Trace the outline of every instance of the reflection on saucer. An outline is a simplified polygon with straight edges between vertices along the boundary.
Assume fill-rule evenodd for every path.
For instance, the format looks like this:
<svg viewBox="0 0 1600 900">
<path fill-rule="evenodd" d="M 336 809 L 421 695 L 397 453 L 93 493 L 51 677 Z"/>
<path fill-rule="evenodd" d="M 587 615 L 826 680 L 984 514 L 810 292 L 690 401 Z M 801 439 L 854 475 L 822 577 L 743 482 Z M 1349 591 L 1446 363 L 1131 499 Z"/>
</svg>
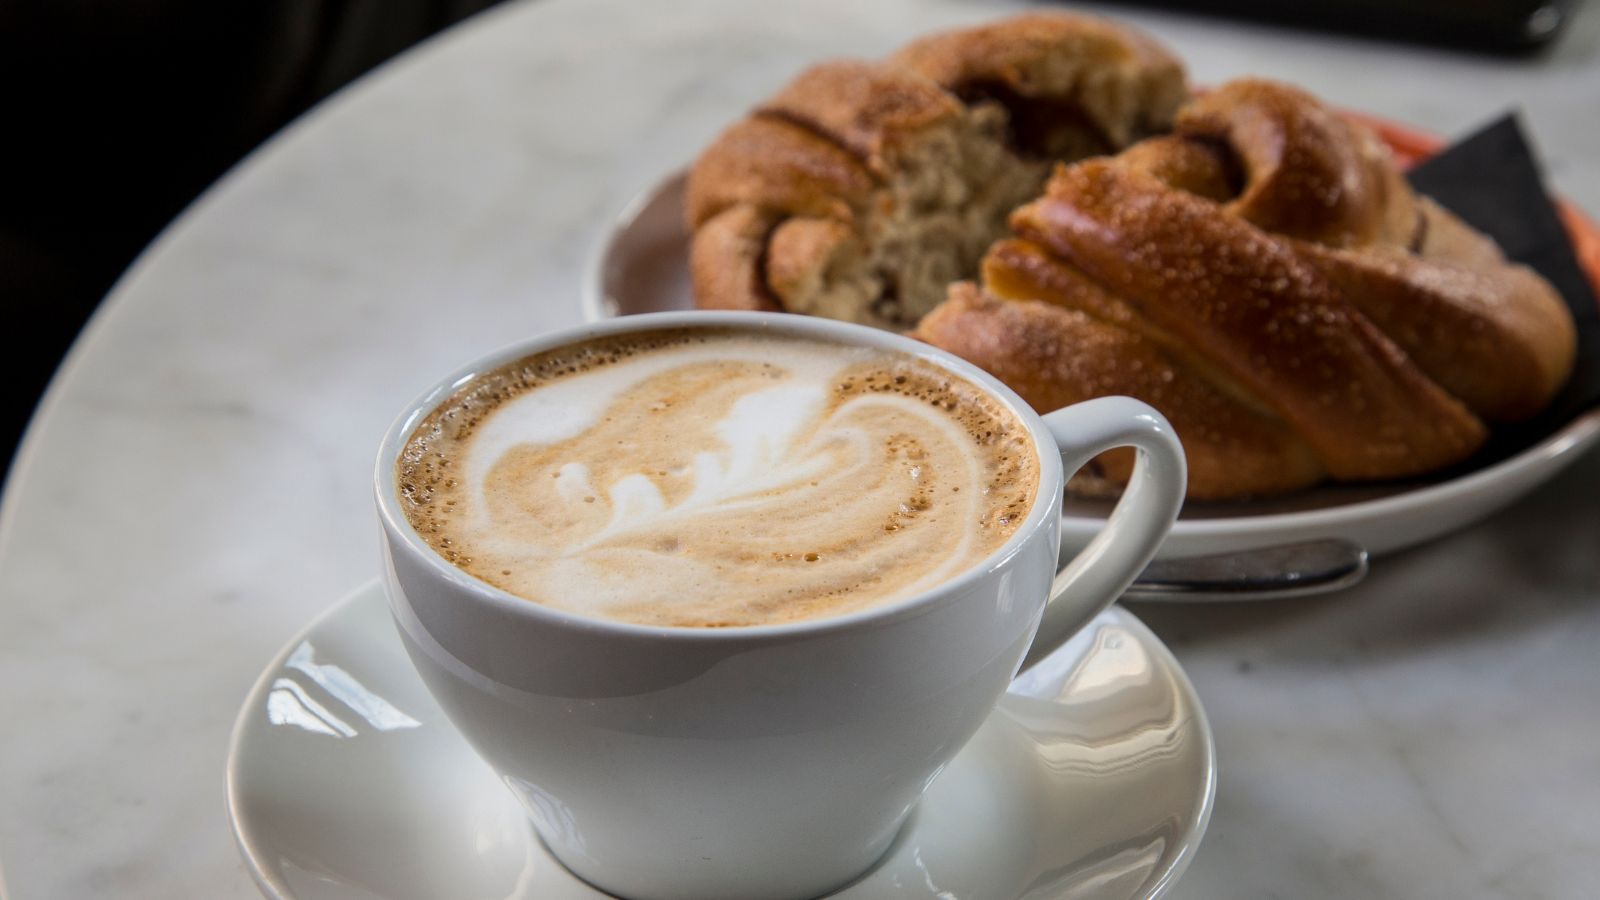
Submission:
<svg viewBox="0 0 1600 900">
<path fill-rule="evenodd" d="M 228 799 L 237 841 L 258 884 L 269 897 L 314 900 L 357 897 L 397 900 L 460 896 L 557 900 L 603 900 L 604 896 L 560 867 L 537 840 L 515 798 L 450 725 L 418 679 L 398 640 L 381 588 L 374 583 L 355 593 L 307 628 L 263 674 L 239 715 L 228 764 Z M 976 737 L 940 774 L 882 862 L 835 897 L 872 898 L 1154 897 L 1164 893 L 1191 860 L 1209 817 L 1215 781 L 1214 750 L 1202 708 L 1174 659 L 1142 623 L 1115 607 L 1017 681 Z M 564 821 L 562 807 L 540 803 L 536 786 L 516 784 L 555 825 Z"/>
</svg>

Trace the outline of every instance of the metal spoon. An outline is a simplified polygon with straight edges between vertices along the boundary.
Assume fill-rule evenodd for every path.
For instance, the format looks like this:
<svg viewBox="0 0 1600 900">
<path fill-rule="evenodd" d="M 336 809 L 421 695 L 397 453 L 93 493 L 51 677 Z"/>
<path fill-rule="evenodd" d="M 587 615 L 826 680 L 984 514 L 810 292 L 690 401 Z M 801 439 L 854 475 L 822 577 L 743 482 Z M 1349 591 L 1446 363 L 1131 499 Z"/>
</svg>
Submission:
<svg viewBox="0 0 1600 900">
<path fill-rule="evenodd" d="M 1199 602 L 1278 599 L 1308 596 L 1342 589 L 1360 582 L 1368 570 L 1368 552 L 1358 544 L 1341 539 L 1326 539 L 1204 556 L 1152 561 L 1124 594 L 1122 600 L 1182 602 Z"/>
</svg>

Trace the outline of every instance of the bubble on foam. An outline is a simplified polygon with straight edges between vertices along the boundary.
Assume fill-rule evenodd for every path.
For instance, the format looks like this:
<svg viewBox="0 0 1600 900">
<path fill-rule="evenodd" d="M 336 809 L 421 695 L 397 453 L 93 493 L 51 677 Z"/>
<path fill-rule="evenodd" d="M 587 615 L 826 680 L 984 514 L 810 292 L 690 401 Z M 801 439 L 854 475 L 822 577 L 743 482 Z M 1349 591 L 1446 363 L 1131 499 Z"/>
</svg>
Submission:
<svg viewBox="0 0 1600 900">
<path fill-rule="evenodd" d="M 573 461 L 562 465 L 555 473 L 555 481 L 558 492 L 562 498 L 570 502 L 579 501 L 594 497 L 594 488 L 589 477 L 589 467 L 583 462 Z"/>
</svg>

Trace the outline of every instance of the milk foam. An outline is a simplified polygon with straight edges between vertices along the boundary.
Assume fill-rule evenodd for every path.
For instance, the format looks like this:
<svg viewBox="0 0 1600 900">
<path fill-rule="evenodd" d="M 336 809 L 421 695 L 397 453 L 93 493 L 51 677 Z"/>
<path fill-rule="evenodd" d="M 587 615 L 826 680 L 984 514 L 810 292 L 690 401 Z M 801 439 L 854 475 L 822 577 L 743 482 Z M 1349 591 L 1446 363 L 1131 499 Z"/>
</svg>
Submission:
<svg viewBox="0 0 1600 900">
<path fill-rule="evenodd" d="M 1030 505 L 1038 472 L 1023 427 L 974 387 L 910 356 L 841 345 L 736 332 L 709 338 L 703 331 L 653 346 L 623 345 L 596 364 L 569 365 L 560 355 L 508 367 L 426 420 L 409 442 L 399 473 L 411 522 L 445 556 L 474 575 L 523 597 L 578 613 L 649 623 L 710 626 L 765 623 L 841 613 L 919 593 L 967 569 L 1005 542 Z"/>
</svg>

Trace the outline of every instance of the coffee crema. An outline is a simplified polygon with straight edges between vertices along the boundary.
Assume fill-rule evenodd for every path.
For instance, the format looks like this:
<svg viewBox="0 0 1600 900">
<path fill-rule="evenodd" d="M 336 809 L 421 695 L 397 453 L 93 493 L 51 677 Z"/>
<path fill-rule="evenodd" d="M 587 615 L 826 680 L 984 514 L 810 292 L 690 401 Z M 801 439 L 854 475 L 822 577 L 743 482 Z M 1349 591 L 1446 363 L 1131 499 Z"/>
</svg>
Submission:
<svg viewBox="0 0 1600 900">
<path fill-rule="evenodd" d="M 998 549 L 1025 519 L 1037 491 L 1038 463 L 1026 425 L 979 387 L 914 355 L 751 330 L 695 328 L 619 335 L 537 354 L 476 377 L 420 422 L 396 463 L 401 504 L 414 529 L 445 558 L 473 576 L 523 598 L 571 612 L 642 624 L 701 627 L 771 624 L 842 614 L 908 597 L 953 578 Z"/>
</svg>

